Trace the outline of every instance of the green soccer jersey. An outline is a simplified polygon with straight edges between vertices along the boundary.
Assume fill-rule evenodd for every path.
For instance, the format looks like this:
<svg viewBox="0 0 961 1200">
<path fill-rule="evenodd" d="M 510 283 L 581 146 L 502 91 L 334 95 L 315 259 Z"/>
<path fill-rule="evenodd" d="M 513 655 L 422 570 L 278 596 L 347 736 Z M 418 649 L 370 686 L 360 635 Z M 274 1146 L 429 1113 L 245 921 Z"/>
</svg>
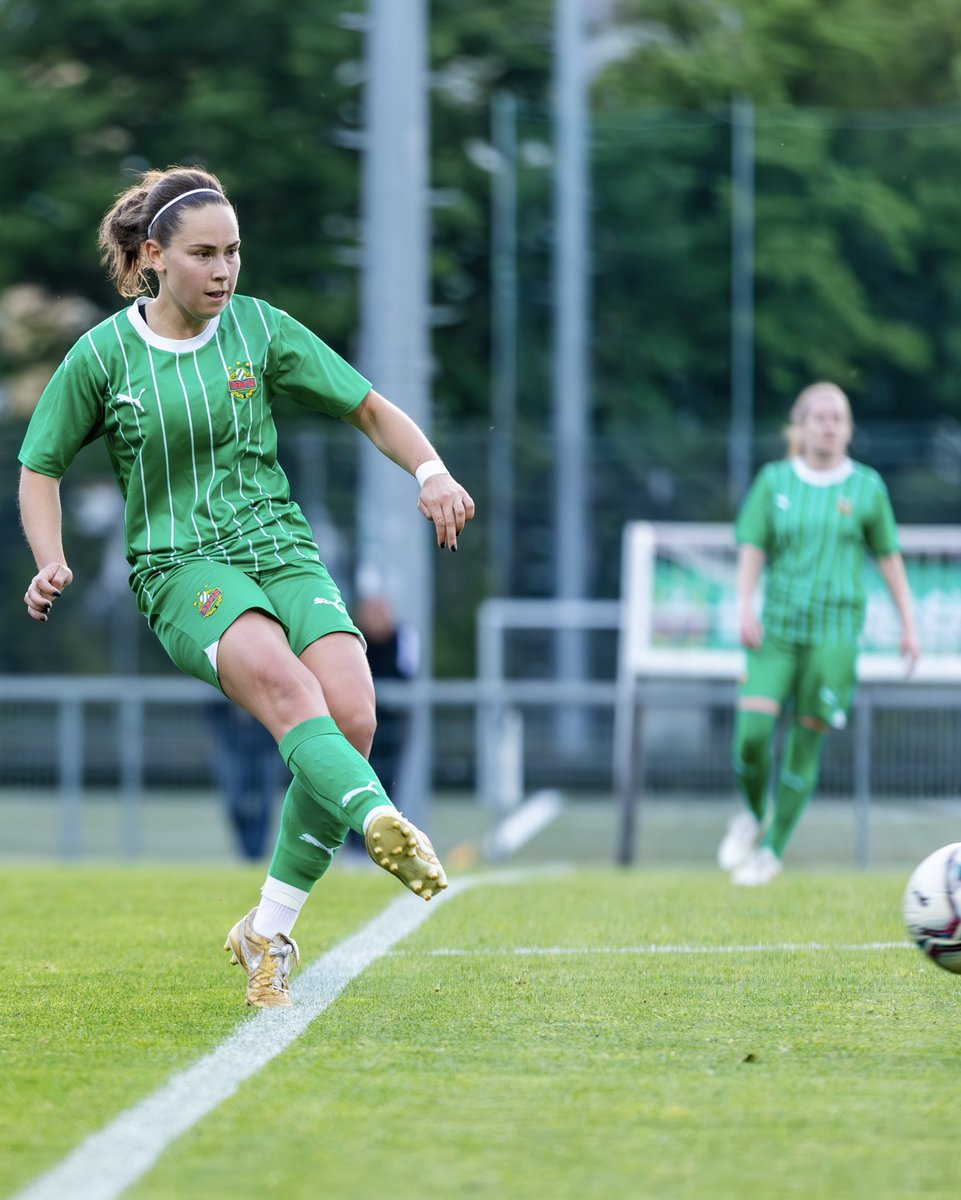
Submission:
<svg viewBox="0 0 961 1200">
<path fill-rule="evenodd" d="M 320 558 L 310 527 L 290 494 L 288 481 L 277 460 L 277 435 L 272 413 L 273 398 L 283 394 L 316 411 L 341 418 L 355 409 L 371 389 L 368 381 L 310 331 L 286 313 L 251 297 L 234 296 L 221 315 L 211 320 L 201 334 L 186 340 L 163 339 L 150 329 L 137 302 L 102 322 L 76 343 L 47 386 L 32 417 L 19 456 L 25 467 L 60 479 L 83 444 L 103 436 L 125 503 L 125 537 L 133 590 L 145 600 L 173 566 L 199 559 L 227 562 L 255 575 L 276 565 Z"/>
<path fill-rule="evenodd" d="M 759 472 L 736 520 L 735 533 L 737 543 L 757 546 L 767 555 L 763 620 L 766 634 L 796 644 L 856 641 L 862 629 L 866 602 L 864 576 L 866 550 L 879 558 L 899 550 L 895 521 L 886 487 L 877 471 L 849 459 L 829 471 L 813 471 L 800 458 L 770 463 Z"/>
</svg>

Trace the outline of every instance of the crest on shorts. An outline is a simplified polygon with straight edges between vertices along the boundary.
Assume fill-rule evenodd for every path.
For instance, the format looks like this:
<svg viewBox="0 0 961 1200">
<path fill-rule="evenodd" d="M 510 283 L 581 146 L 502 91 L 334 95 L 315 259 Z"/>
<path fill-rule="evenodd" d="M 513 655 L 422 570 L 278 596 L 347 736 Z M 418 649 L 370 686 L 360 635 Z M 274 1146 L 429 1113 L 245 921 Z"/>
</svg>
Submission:
<svg viewBox="0 0 961 1200">
<path fill-rule="evenodd" d="M 237 361 L 236 366 L 228 372 L 228 388 L 233 397 L 239 399 L 247 399 L 252 395 L 257 386 L 257 381 L 254 375 L 249 361 L 243 362 Z"/>
<path fill-rule="evenodd" d="M 219 607 L 223 598 L 223 593 L 221 589 L 215 588 L 205 588 L 197 594 L 197 599 L 194 603 L 194 607 L 198 609 L 201 616 L 205 618 L 214 613 Z"/>
</svg>

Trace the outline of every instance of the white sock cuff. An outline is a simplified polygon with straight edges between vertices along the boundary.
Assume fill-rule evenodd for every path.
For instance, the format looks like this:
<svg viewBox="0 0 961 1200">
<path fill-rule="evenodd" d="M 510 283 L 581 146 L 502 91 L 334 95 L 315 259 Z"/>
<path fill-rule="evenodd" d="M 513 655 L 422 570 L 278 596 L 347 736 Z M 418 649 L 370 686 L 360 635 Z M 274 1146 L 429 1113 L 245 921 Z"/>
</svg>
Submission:
<svg viewBox="0 0 961 1200">
<path fill-rule="evenodd" d="M 263 898 L 299 912 L 304 905 L 309 895 L 307 891 L 289 885 L 268 875 L 261 889 L 261 894 Z"/>
<path fill-rule="evenodd" d="M 392 805 L 379 805 L 368 812 L 364 819 L 363 826 L 363 832 L 366 833 L 371 822 L 374 818 L 385 813 L 396 813 L 399 811 Z"/>
</svg>

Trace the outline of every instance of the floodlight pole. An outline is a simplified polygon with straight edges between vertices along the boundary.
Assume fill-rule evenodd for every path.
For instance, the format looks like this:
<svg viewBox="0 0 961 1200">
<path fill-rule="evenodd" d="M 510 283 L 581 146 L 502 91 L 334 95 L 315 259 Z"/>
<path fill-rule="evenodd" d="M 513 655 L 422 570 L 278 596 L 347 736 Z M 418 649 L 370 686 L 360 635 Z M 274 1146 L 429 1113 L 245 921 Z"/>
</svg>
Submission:
<svg viewBox="0 0 961 1200">
<path fill-rule="evenodd" d="M 554 594 L 560 600 L 586 599 L 588 584 L 587 537 L 587 461 L 589 436 L 588 405 L 589 220 L 588 83 L 585 0 L 557 0 L 555 15 L 555 69 L 554 102 L 556 155 L 555 178 L 554 300 L 555 316 L 553 386 L 555 463 L 554 468 Z M 556 668 L 559 679 L 587 678 L 587 648 L 583 630 L 563 630 L 557 636 Z M 576 752 L 583 743 L 585 732 L 582 712 L 564 709 L 558 729 L 560 744 Z"/>
<path fill-rule="evenodd" d="M 518 308 L 517 264 L 517 101 L 513 94 L 501 91 L 492 97 L 491 138 L 497 157 L 491 185 L 491 325 L 492 431 L 489 456 L 491 551 L 491 574 L 495 596 L 510 596 L 513 592 L 515 495 L 514 480 L 514 445 L 517 397 L 517 330 Z"/>
<path fill-rule="evenodd" d="M 430 425 L 429 356 L 429 272 L 427 50 L 427 0 L 369 0 L 367 20 L 361 326 L 361 366 L 377 391 L 387 396 L 427 431 Z M 362 438 L 358 527 L 358 589 L 385 594 L 398 621 L 415 630 L 420 644 L 420 678 L 427 681 L 432 674 L 434 564 L 431 532 L 416 510 L 417 488 L 414 480 Z M 413 820 L 421 820 L 431 792 L 432 712 L 424 697 L 413 707 L 407 773 L 401 802 Z"/>
<path fill-rule="evenodd" d="M 733 510 L 738 508 L 751 482 L 753 461 L 754 391 L 754 269 L 755 113 L 753 99 L 738 94 L 732 99 L 731 122 L 732 126 L 731 273 L 731 416 L 728 453 L 729 479 L 729 500 Z"/>
</svg>

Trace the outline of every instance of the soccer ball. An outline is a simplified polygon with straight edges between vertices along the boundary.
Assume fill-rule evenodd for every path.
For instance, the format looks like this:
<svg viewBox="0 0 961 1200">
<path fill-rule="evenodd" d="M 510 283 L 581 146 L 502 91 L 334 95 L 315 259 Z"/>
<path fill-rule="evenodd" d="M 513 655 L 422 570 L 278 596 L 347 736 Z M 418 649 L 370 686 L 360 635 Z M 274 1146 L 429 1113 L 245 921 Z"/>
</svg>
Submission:
<svg viewBox="0 0 961 1200">
<path fill-rule="evenodd" d="M 908 881 L 903 902 L 903 916 L 908 932 L 924 954 L 939 966 L 951 972 L 961 974 L 961 841 L 941 847 L 918 864 Z"/>
</svg>

